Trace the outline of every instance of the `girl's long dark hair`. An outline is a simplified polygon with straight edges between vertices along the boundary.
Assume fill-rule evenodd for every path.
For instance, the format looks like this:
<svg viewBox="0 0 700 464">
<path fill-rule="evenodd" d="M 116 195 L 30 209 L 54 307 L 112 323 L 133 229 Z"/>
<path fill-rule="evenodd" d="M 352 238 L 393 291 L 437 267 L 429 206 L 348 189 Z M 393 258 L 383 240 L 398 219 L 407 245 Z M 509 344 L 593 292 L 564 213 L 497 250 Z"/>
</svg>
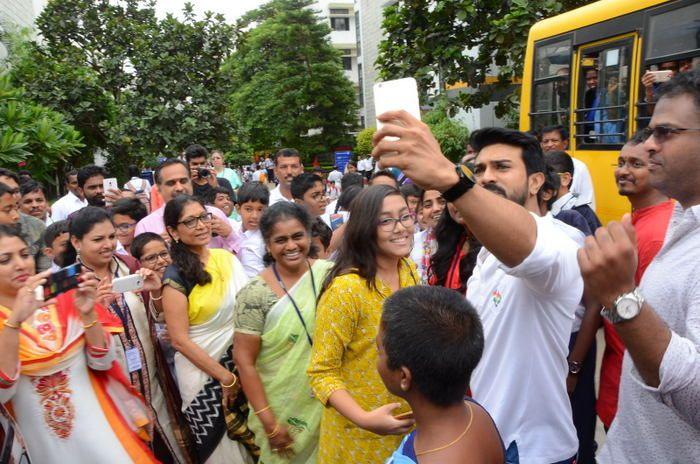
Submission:
<svg viewBox="0 0 700 464">
<path fill-rule="evenodd" d="M 467 281 L 474 271 L 477 256 L 481 248 L 481 244 L 469 233 L 466 228 L 455 221 L 450 215 L 447 206 L 441 216 L 435 228 L 435 236 L 438 247 L 437 251 L 431 256 L 428 272 L 429 279 L 435 279 L 435 285 L 445 286 L 451 263 L 455 255 L 461 251 L 458 247 L 466 240 L 469 248 L 468 252 L 460 261 L 459 266 L 460 286 L 458 291 L 462 293 L 466 290 Z"/>
<path fill-rule="evenodd" d="M 212 282 L 212 277 L 206 270 L 200 259 L 199 255 L 193 252 L 185 243 L 172 239 L 170 250 L 173 264 L 185 278 L 191 278 L 199 285 L 205 285 Z M 179 195 L 166 204 L 163 217 L 165 226 L 172 229 L 176 229 L 181 218 L 183 210 L 188 204 L 197 203 L 205 208 L 204 203 L 197 198 L 187 195 Z"/>
<path fill-rule="evenodd" d="M 376 185 L 363 190 L 352 203 L 350 210 L 350 218 L 345 228 L 344 238 L 334 265 L 325 279 L 320 295 L 325 292 L 335 277 L 350 273 L 355 273 L 366 280 L 369 288 L 376 288 L 375 278 L 377 273 L 377 262 L 376 258 L 378 253 L 377 240 L 377 230 L 379 217 L 381 213 L 384 199 L 392 195 L 402 196 L 398 189 L 385 185 Z"/>
<path fill-rule="evenodd" d="M 102 208 L 91 206 L 87 206 L 70 215 L 68 230 L 70 238 L 75 237 L 80 240 L 97 225 L 106 221 L 111 223 L 111 219 L 109 213 Z M 62 267 L 68 266 L 74 264 L 77 260 L 77 251 L 69 239 L 66 249 L 62 255 L 57 259 L 57 263 Z"/>
</svg>

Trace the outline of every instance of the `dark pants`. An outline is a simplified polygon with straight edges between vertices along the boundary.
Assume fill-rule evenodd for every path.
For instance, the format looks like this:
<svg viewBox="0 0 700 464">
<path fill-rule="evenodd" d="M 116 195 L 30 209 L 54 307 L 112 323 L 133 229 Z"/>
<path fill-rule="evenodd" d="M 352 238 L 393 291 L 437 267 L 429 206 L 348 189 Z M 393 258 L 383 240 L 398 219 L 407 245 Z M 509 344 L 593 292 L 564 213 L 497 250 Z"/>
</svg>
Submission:
<svg viewBox="0 0 700 464">
<path fill-rule="evenodd" d="M 570 397 L 574 423 L 579 441 L 579 448 L 577 464 L 595 464 L 595 453 L 598 446 L 595 442 L 596 412 L 595 407 L 596 403 L 595 388 L 596 344 L 594 340 L 583 362 L 582 368 L 578 375 L 578 379 L 573 393 Z M 569 346 L 569 351 L 573 348 L 578 332 L 571 334 Z"/>
<path fill-rule="evenodd" d="M 505 456 L 505 464 L 519 464 L 519 453 L 516 441 L 514 441 L 509 444 L 509 445 L 506 451 Z M 568 459 L 551 464 L 579 464 L 575 456 Z"/>
<path fill-rule="evenodd" d="M 272 183 L 276 182 L 275 181 L 274 169 L 270 168 L 267 168 L 266 170 L 267 174 L 268 182 Z"/>
</svg>

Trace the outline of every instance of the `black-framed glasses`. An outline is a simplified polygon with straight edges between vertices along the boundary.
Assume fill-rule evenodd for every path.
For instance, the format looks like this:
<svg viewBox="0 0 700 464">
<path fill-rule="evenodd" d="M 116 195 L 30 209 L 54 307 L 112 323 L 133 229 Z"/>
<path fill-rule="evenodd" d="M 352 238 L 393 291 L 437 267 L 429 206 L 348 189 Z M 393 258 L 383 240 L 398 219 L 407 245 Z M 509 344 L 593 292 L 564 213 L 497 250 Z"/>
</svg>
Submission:
<svg viewBox="0 0 700 464">
<path fill-rule="evenodd" d="M 149 255 L 144 257 L 140 260 L 142 263 L 146 263 L 150 265 L 155 264 L 159 258 L 164 261 L 168 260 L 170 256 L 169 252 L 165 250 L 161 252 L 156 254 Z"/>
<path fill-rule="evenodd" d="M 213 217 L 212 213 L 207 212 L 199 216 L 186 219 L 177 223 L 182 224 L 186 226 L 187 228 L 192 229 L 196 228 L 198 222 L 203 222 L 201 223 L 205 225 L 209 225 L 212 221 Z"/>
<path fill-rule="evenodd" d="M 658 143 L 663 143 L 669 139 L 673 135 L 679 134 L 688 131 L 700 131 L 700 128 L 678 128 L 660 125 L 653 127 L 647 127 L 643 129 L 643 135 L 645 140 L 652 136 L 653 136 Z"/>
<path fill-rule="evenodd" d="M 378 222 L 378 226 L 382 229 L 386 231 L 393 231 L 395 228 L 397 223 L 401 223 L 406 229 L 414 225 L 416 221 L 415 216 L 411 213 L 407 213 L 402 215 L 398 218 L 389 217 L 381 218 Z"/>
</svg>

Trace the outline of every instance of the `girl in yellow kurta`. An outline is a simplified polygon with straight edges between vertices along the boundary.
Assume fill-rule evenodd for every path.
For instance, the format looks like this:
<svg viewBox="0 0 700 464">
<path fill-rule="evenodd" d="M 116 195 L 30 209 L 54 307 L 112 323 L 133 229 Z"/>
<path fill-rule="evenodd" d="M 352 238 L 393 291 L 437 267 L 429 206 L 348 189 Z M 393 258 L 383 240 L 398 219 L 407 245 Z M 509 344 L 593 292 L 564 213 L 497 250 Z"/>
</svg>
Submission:
<svg viewBox="0 0 700 464">
<path fill-rule="evenodd" d="M 415 219 L 411 214 L 404 199 L 395 188 L 380 185 L 365 189 L 355 201 L 345 231 L 345 239 L 334 266 L 327 279 L 318 305 L 311 362 L 308 372 L 312 389 L 315 395 L 326 407 L 322 415 L 318 456 L 318 464 L 355 463 L 382 463 L 388 458 L 401 441 L 401 435 L 408 431 L 414 422 L 410 419 L 397 419 L 393 416 L 408 411 L 407 406 L 387 391 L 376 370 L 377 353 L 375 342 L 380 320 L 383 300 L 399 289 L 417 284 L 419 280 L 414 265 L 404 257 L 410 253 Z"/>
</svg>

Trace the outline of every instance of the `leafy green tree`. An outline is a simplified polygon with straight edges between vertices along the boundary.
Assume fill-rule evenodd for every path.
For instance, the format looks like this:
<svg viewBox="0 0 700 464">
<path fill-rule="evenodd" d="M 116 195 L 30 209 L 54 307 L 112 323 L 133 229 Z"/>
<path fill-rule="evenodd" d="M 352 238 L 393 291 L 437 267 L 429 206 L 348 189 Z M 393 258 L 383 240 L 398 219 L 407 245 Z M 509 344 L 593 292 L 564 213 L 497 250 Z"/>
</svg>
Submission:
<svg viewBox="0 0 700 464">
<path fill-rule="evenodd" d="M 372 144 L 372 139 L 376 131 L 376 127 L 369 127 L 362 130 L 356 135 L 355 148 L 353 151 L 354 155 L 365 156 L 371 153 L 373 147 Z"/>
<path fill-rule="evenodd" d="M 450 118 L 448 112 L 448 102 L 444 99 L 440 99 L 436 103 L 433 109 L 423 115 L 422 120 L 430 127 L 431 131 L 440 145 L 443 154 L 451 160 L 457 162 L 464 156 L 469 138 L 469 130 L 458 122 Z"/>
<path fill-rule="evenodd" d="M 312 0 L 274 0 L 244 18 L 240 25 L 236 51 L 226 64 L 232 80 L 237 86 L 230 100 L 232 114 L 245 140 L 256 150 L 271 149 L 283 146 L 293 146 L 307 156 L 328 150 L 335 146 L 352 142 L 347 133 L 356 125 L 356 106 L 354 88 L 343 72 L 339 52 L 330 45 L 328 38 L 330 30 L 309 7 Z M 258 24 L 251 29 L 244 29 L 253 20 Z"/>
<path fill-rule="evenodd" d="M 32 103 L 22 89 L 13 86 L 8 74 L 1 74 L 0 79 L 0 165 L 15 170 L 22 162 L 31 171 L 34 177 L 48 184 L 55 184 L 55 175 L 70 156 L 77 153 L 82 146 L 80 134 L 68 124 L 62 114 L 40 105 Z"/>
<path fill-rule="evenodd" d="M 495 93 L 511 90 L 509 95 L 496 105 L 496 116 L 504 116 L 517 106 L 520 88 L 512 83 L 522 75 L 526 38 L 530 28 L 537 21 L 589 3 L 588 0 L 401 0 L 386 9 L 383 24 L 386 36 L 380 45 L 380 52 L 377 64 L 383 78 L 416 77 L 424 93 L 432 86 L 436 75 L 442 90 L 446 85 L 461 82 L 467 83 L 475 91 L 462 93 L 450 105 L 466 108 L 479 108 L 490 102 Z M 487 78 L 496 73 L 496 82 L 487 82 Z"/>
</svg>

